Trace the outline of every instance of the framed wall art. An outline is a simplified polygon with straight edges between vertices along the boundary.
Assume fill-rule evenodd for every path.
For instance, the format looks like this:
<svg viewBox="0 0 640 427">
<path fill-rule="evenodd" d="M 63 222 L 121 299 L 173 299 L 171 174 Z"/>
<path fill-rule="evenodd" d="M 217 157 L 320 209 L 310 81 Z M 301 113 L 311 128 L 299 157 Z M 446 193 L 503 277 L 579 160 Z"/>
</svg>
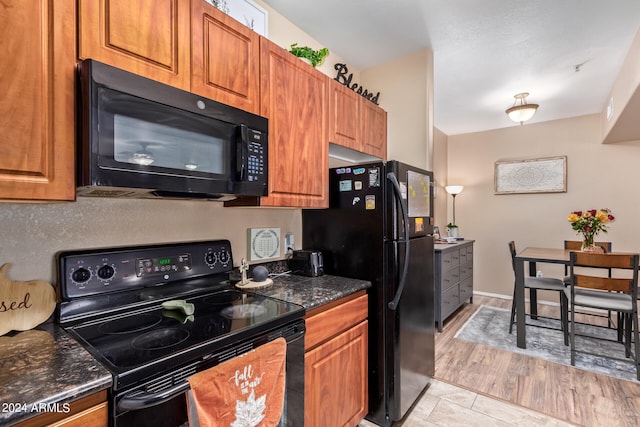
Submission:
<svg viewBox="0 0 640 427">
<path fill-rule="evenodd" d="M 567 156 L 559 156 L 555 157 L 539 158 L 522 160 L 496 161 L 494 178 L 495 194 L 551 193 L 567 191 Z"/>
</svg>

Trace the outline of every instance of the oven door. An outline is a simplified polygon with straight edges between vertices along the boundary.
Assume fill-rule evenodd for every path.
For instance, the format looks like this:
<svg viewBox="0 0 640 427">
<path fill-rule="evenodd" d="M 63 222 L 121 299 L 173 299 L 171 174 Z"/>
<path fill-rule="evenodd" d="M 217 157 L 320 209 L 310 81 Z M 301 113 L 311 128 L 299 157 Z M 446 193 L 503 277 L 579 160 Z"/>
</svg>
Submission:
<svg viewBox="0 0 640 427">
<path fill-rule="evenodd" d="M 132 389 L 116 393 L 112 400 L 112 417 L 110 425 L 114 427 L 139 427 L 143 426 L 164 427 L 188 426 L 186 395 L 188 388 L 187 377 L 216 365 L 232 354 L 239 355 L 272 340 L 282 337 L 287 341 L 285 403 L 279 427 L 295 427 L 304 425 L 304 337 L 305 327 L 303 319 L 271 331 L 257 337 L 201 359 L 207 360 L 197 366 L 176 367 L 175 371 L 159 377 L 150 379 L 143 384 Z M 183 376 L 182 381 L 175 382 L 176 376 Z"/>
</svg>

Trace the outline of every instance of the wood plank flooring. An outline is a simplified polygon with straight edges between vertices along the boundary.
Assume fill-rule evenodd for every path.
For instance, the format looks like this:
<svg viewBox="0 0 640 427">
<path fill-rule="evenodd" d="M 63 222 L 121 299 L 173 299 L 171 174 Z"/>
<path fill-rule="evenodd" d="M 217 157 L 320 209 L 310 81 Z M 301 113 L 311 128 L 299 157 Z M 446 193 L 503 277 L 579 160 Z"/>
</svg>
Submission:
<svg viewBox="0 0 640 427">
<path fill-rule="evenodd" d="M 446 322 L 442 333 L 436 333 L 436 363 L 435 378 L 466 389 L 525 407 L 577 425 L 590 426 L 640 426 L 640 382 L 625 381 L 583 370 L 456 339 L 454 335 L 481 304 L 510 309 L 512 301 L 478 295 L 474 295 L 474 304 L 466 304 Z M 548 305 L 539 305 L 539 314 L 558 317 L 559 308 Z"/>
</svg>

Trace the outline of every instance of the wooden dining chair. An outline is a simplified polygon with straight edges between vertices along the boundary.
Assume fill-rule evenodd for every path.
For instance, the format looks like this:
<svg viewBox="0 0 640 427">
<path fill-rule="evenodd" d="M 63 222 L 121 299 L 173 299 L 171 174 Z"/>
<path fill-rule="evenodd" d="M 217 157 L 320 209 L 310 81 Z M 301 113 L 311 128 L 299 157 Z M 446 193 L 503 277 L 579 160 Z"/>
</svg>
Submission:
<svg viewBox="0 0 640 427">
<path fill-rule="evenodd" d="M 566 324 L 562 316 L 566 313 L 567 300 L 564 292 L 565 286 L 562 280 L 557 278 L 525 276 L 524 285 L 525 289 L 529 289 L 530 297 L 530 304 L 537 304 L 537 299 L 530 296 L 538 290 L 546 290 L 559 292 L 561 319 L 551 318 L 549 319 L 560 320 L 561 328 Z M 516 284 L 514 281 L 514 286 L 509 329 L 511 335 L 515 319 L 515 314 Z M 510 251 L 514 276 L 515 278 L 515 258 L 517 253 L 515 243 L 516 242 L 512 241 L 508 244 Z M 532 313 L 536 312 L 535 318 L 550 318 L 543 316 L 537 315 L 537 307 L 531 307 Z M 544 326 L 532 324 L 528 326 L 535 326 L 544 327 Z M 533 314 L 525 313 L 532 317 Z"/>
<path fill-rule="evenodd" d="M 625 357 L 633 360 L 636 367 L 637 378 L 640 382 L 640 360 L 638 356 L 640 347 L 639 337 L 637 300 L 638 292 L 638 267 L 640 255 L 636 254 L 619 254 L 615 253 L 599 254 L 580 252 L 571 252 L 570 257 L 569 272 L 571 277 L 569 286 L 564 290 L 569 303 L 566 309 L 570 311 L 570 316 L 566 311 L 563 316 L 565 335 L 569 331 L 569 340 L 571 348 L 571 364 L 575 366 L 575 356 L 577 352 L 618 360 L 626 360 L 611 355 L 599 354 L 591 352 L 587 349 L 576 350 L 575 339 L 576 333 L 575 308 L 579 306 L 584 308 L 616 311 L 623 314 L 625 324 L 623 341 L 625 350 Z M 588 274 L 591 270 L 577 272 L 576 267 L 623 269 L 632 271 L 631 278 L 618 278 L 594 276 Z M 635 348 L 632 355 L 631 348 L 633 341 Z M 601 337 L 591 337 L 598 339 L 606 339 Z M 633 331 L 633 340 L 630 338 Z"/>
<path fill-rule="evenodd" d="M 568 240 L 564 240 L 564 249 L 575 251 L 580 251 L 582 248 L 583 241 Z M 612 252 L 612 242 L 598 241 L 600 242 L 594 242 L 595 245 L 601 247 L 606 254 Z M 608 326 L 610 328 L 614 327 L 611 315 L 611 311 L 608 311 L 606 315 L 605 314 L 589 313 L 591 316 L 607 318 Z M 622 318 L 618 314 L 617 319 L 618 337 L 621 342 L 622 339 L 622 330 L 621 326 Z M 567 287 L 570 280 L 569 271 L 569 266 L 565 264 L 564 275 L 565 273 L 564 282 Z M 612 269 L 608 269 L 608 277 L 612 277 Z"/>
</svg>

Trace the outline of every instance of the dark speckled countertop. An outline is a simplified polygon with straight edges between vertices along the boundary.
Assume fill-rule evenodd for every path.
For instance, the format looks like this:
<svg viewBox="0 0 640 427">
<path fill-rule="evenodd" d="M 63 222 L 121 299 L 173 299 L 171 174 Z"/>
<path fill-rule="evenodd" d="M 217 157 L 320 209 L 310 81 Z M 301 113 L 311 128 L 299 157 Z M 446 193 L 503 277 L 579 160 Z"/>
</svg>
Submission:
<svg viewBox="0 0 640 427">
<path fill-rule="evenodd" d="M 40 404 L 57 403 L 66 403 L 110 387 L 112 382 L 111 374 L 86 351 L 81 345 L 55 324 L 48 323 L 40 326 L 34 330 L 10 334 L 0 337 L 0 426 L 11 425 L 40 413 L 32 408 L 38 408 Z M 371 286 L 371 282 L 328 275 L 313 277 L 286 274 L 273 277 L 274 284 L 266 288 L 251 290 L 254 292 L 303 306 L 308 311 L 334 301 Z"/>
<path fill-rule="evenodd" d="M 347 278 L 329 275 L 325 275 L 317 277 L 309 277 L 290 274 L 272 277 L 273 285 L 265 288 L 253 289 L 250 291 L 303 306 L 308 311 L 328 303 L 332 302 L 356 292 L 371 287 L 371 283 L 367 281 Z"/>
<path fill-rule="evenodd" d="M 44 405 L 54 403 L 67 403 L 110 387 L 112 382 L 111 374 L 88 353 L 81 345 L 55 324 L 47 323 L 32 330 L 17 333 L 13 332 L 0 338 L 0 426 L 11 425 L 40 414 Z"/>
</svg>

